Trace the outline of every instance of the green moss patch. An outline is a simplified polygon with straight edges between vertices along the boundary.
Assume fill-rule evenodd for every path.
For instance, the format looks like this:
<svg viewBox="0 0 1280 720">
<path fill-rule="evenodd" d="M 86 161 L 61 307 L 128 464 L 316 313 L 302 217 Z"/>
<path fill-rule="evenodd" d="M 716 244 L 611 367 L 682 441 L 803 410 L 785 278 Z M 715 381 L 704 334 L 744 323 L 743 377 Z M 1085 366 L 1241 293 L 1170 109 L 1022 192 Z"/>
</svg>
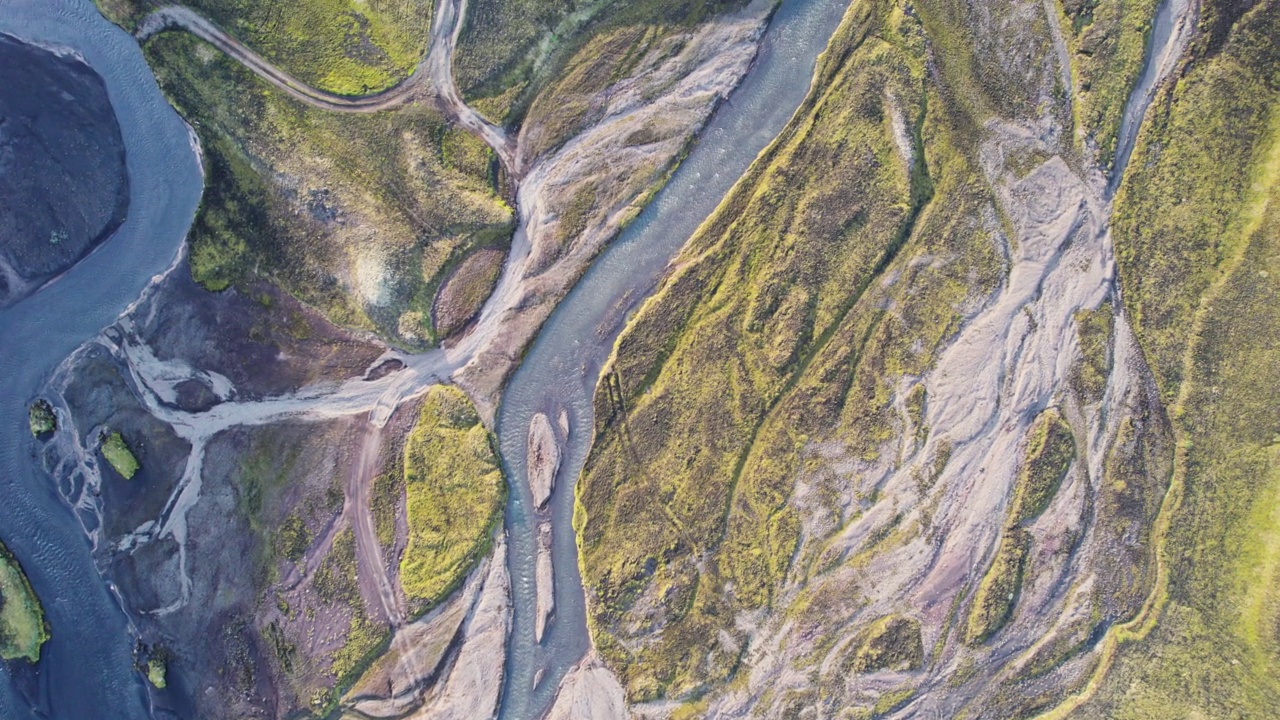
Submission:
<svg viewBox="0 0 1280 720">
<path fill-rule="evenodd" d="M 57 427 L 57 419 L 52 407 L 46 400 L 41 399 L 32 404 L 29 408 L 29 428 L 33 436 L 38 438 L 56 431 Z"/>
<path fill-rule="evenodd" d="M 1023 465 L 1017 477 L 1008 519 L 1009 525 L 1026 523 L 1038 517 L 1046 508 L 1056 492 L 1075 455 L 1075 440 L 1070 429 L 1056 409 L 1049 409 L 1042 413 L 1033 424 L 1029 432 Z"/>
<path fill-rule="evenodd" d="M 132 479 L 140 468 L 140 464 L 119 431 L 113 431 L 108 434 L 104 433 L 100 450 L 103 456 L 115 471 L 125 479 Z"/>
<path fill-rule="evenodd" d="M 488 551 L 493 531 L 500 519 L 504 490 L 503 477 L 489 434 L 466 395 L 452 386 L 431 387 L 424 399 L 417 423 L 405 443 L 404 465 L 409 533 L 407 546 L 400 562 L 400 581 L 406 596 L 416 609 L 424 609 L 437 602 L 463 579 L 467 571 Z"/>
<path fill-rule="evenodd" d="M 17 560 L 4 544 L 0 541 L 0 658 L 7 660 L 23 659 L 33 664 L 39 660 L 41 648 L 50 636 L 41 605 Z"/>
<path fill-rule="evenodd" d="M 164 660 L 158 657 L 153 656 L 148 660 L 146 676 L 149 682 L 157 689 L 165 689 L 167 686 L 167 666 Z"/>
<path fill-rule="evenodd" d="M 1071 379 L 1073 387 L 1085 403 L 1097 402 L 1101 400 L 1106 387 L 1107 378 L 1111 369 L 1111 350 L 1114 327 L 1114 312 L 1109 302 L 1104 302 L 1098 309 L 1078 311 L 1074 317 L 1082 357 L 1079 365 L 1074 369 Z"/>
<path fill-rule="evenodd" d="M 266 0 L 192 0 L 189 4 L 249 46 L 296 77 L 320 89 L 343 95 L 361 95 L 385 89 L 407 77 L 426 52 L 433 7 L 432 0 L 302 0 L 284 5 Z"/>
<path fill-rule="evenodd" d="M 885 669 L 902 670 L 918 670 L 923 660 L 923 650 L 920 622 L 912 617 L 894 614 L 877 619 L 864 633 L 863 637 L 850 657 L 848 667 L 851 671 L 861 673 Z"/>
<path fill-rule="evenodd" d="M 974 646 L 984 642 L 1002 628 L 1011 617 L 1021 588 L 1023 574 L 1030 544 L 1030 535 L 1020 528 L 1012 527 L 1006 530 L 1001 539 L 994 561 L 981 581 L 975 594 L 965 630 L 965 641 Z"/>
</svg>

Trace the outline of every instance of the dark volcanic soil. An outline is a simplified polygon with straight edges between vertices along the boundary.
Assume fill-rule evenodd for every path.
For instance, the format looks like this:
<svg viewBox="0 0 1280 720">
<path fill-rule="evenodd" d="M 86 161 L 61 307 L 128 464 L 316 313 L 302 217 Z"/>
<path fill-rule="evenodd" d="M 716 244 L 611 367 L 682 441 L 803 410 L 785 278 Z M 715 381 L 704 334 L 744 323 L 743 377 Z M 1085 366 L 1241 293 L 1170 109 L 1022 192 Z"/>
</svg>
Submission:
<svg viewBox="0 0 1280 720">
<path fill-rule="evenodd" d="M 122 136 L 102 80 L 89 66 L 74 57 L 59 55 L 0 33 L 0 308 L 14 303 L 75 264 L 122 225 L 129 203 L 129 186 Z"/>
</svg>

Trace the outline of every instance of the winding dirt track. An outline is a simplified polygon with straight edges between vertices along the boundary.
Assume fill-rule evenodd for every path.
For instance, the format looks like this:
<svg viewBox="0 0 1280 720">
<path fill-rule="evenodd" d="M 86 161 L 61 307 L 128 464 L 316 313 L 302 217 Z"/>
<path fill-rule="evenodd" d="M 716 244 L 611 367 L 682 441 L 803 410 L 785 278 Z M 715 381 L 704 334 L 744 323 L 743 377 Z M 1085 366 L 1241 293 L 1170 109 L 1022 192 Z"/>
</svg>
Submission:
<svg viewBox="0 0 1280 720">
<path fill-rule="evenodd" d="M 463 101 L 452 78 L 452 57 L 465 15 L 465 0 L 445 0 L 438 4 L 427 55 L 411 75 L 396 86 L 380 92 L 362 96 L 343 96 L 320 90 L 305 83 L 281 69 L 192 9 L 176 5 L 163 7 L 148 14 L 138 26 L 134 37 L 140 42 L 168 29 L 184 30 L 209 43 L 278 89 L 299 101 L 316 108 L 336 112 L 370 113 L 393 109 L 412 102 L 436 99 L 450 118 L 492 146 L 510 173 L 517 174 L 515 144 L 502 128 L 488 122 Z"/>
</svg>

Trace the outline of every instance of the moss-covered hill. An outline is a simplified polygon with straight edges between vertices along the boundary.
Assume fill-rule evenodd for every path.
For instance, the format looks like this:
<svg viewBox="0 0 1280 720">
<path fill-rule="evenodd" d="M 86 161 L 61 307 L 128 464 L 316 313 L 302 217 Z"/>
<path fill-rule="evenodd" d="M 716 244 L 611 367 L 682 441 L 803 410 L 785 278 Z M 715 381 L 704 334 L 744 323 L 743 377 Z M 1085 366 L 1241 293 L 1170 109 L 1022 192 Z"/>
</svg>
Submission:
<svg viewBox="0 0 1280 720">
<path fill-rule="evenodd" d="M 1202 4 L 1188 50 L 1148 113 L 1112 211 L 1100 199 L 1125 107 L 1141 69 L 1155 2 L 855 3 L 818 69 L 814 90 L 797 116 L 682 252 L 670 276 L 623 333 L 596 394 L 597 439 L 580 481 L 577 523 L 594 640 L 635 701 L 676 700 L 689 715 L 749 707 L 768 714 L 821 706 L 865 716 L 947 707 L 961 716 L 1028 716 L 1057 707 L 1099 717 L 1264 717 L 1280 698 L 1276 552 L 1277 338 L 1273 325 L 1280 134 L 1278 118 L 1280 9 L 1275 2 Z M 1109 218 L 1120 278 L 1105 301 L 1069 309 L 1059 362 L 1069 364 L 1043 405 L 1019 410 L 1035 423 L 1001 429 L 1017 439 L 1018 456 L 991 455 L 1018 469 L 993 518 L 954 518 L 934 488 L 940 475 L 980 477 L 993 469 L 975 464 L 959 469 L 922 379 L 979 311 L 1018 280 L 1009 268 L 1023 252 L 1027 178 L 1057 162 L 1093 185 L 1090 211 Z M 898 577 L 881 557 L 946 557 L 960 527 L 985 534 L 985 552 L 950 570 L 951 606 L 930 605 L 927 584 L 884 614 L 883 600 L 920 579 Z M 924 641 L 922 655 L 891 675 L 861 663 L 869 633 L 898 616 L 895 645 Z M 881 487 L 915 461 L 915 491 L 881 495 Z M 1035 326 L 1037 294 L 1014 323 Z"/>
<path fill-rule="evenodd" d="M 1157 97 L 1116 204 L 1116 242 L 1126 299 L 1140 344 L 1152 365 L 1178 440 L 1172 484 L 1154 543 L 1164 569 L 1150 608 L 1121 637 L 1125 640 L 1083 716 L 1129 718 L 1198 717 L 1267 717 L 1280 703 L 1280 465 L 1280 169 L 1280 2 L 1204 3 L 1199 35 L 1178 79 Z"/>
<path fill-rule="evenodd" d="M 394 342 L 421 347 L 438 340 L 431 314 L 435 292 L 452 268 L 478 249 L 506 246 L 512 223 L 511 209 L 498 197 L 489 149 L 469 134 L 449 126 L 437 110 L 419 105 L 372 115 L 333 114 L 301 105 L 271 88 L 235 62 L 185 33 L 169 32 L 147 41 L 146 54 L 167 96 L 197 129 L 205 155 L 206 183 L 204 199 L 189 238 L 191 273 L 205 288 L 216 291 L 264 277 L 346 327 L 373 330 Z"/>
</svg>

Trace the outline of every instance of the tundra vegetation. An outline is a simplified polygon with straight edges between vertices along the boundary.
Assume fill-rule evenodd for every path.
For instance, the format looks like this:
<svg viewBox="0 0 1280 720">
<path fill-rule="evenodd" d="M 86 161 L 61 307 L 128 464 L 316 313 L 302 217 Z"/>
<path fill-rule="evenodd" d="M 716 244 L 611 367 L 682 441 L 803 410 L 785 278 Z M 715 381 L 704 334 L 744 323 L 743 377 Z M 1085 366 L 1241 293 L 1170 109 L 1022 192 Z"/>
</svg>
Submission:
<svg viewBox="0 0 1280 720">
<path fill-rule="evenodd" d="M 487 554 L 494 532 L 500 520 L 505 487 L 502 472 L 493 448 L 493 441 L 466 394 L 452 386 L 432 386 L 424 400 L 416 425 L 404 444 L 404 464 L 408 542 L 400 562 L 401 585 L 413 609 L 426 610 L 454 589 L 478 560 Z"/>
<path fill-rule="evenodd" d="M 749 685 L 762 641 L 775 641 L 790 684 L 761 690 L 750 702 L 787 717 L 824 704 L 854 718 L 893 714 L 940 692 L 954 693 L 959 716 L 1264 717 L 1280 704 L 1280 362 L 1280 45 L 1280 0 L 1201 1 L 1190 48 L 1155 96 L 1110 212 L 1120 291 L 1069 314 L 1077 347 L 1068 381 L 1021 435 L 1019 468 L 988 523 L 989 548 L 948 579 L 959 591 L 942 618 L 874 604 L 894 580 L 876 560 L 905 547 L 941 554 L 945 498 L 935 487 L 954 456 L 952 440 L 934 435 L 925 378 L 957 335 L 1006 284 L 1020 237 L 1009 210 L 1013 184 L 1054 164 L 1097 183 L 1113 164 L 1123 110 L 1142 68 L 1157 0 L 860 0 L 851 4 L 796 115 L 683 249 L 659 288 L 621 335 L 595 394 L 596 439 L 579 482 L 574 520 L 594 644 L 633 702 L 668 701 L 675 718 L 696 717 Z M 144 47 L 164 91 L 196 128 L 205 154 L 206 194 L 190 236 L 192 276 L 209 291 L 244 291 L 265 279 L 315 307 L 336 323 L 421 349 L 460 330 L 490 292 L 514 222 L 496 160 L 485 146 L 421 104 L 367 116 L 332 115 L 297 105 L 187 34 L 161 33 Z M 387 645 L 387 626 L 360 596 L 355 534 L 346 526 L 323 532 L 342 506 L 342 484 L 295 469 L 303 442 L 269 435 L 237 450 L 236 506 L 252 533 L 256 607 L 249 614 L 275 673 L 320 716 Z M 603 112 L 595 98 L 679 30 L 741 1 L 472 0 L 453 65 L 463 96 L 496 123 L 520 127 L 525 162 L 559 149 Z M 503 481 L 487 429 L 460 390 L 433 387 L 372 485 L 375 538 L 413 615 L 437 605 L 487 551 L 502 509 Z M 432 5 L 414 0 L 308 0 L 291 13 L 270 2 L 193 3 L 246 43 L 303 80 L 338 93 L 372 92 L 404 79 L 423 55 Z M 560 245 L 582 232 L 607 191 L 591 181 L 554 202 Z M 885 477 L 928 442 L 932 450 L 912 471 L 919 504 L 906 509 L 882 492 Z M 107 15 L 129 27 L 143 9 L 135 0 L 98 0 Z M 1073 614 L 1036 618 L 1049 596 L 1084 598 Z M 313 569 L 301 593 L 268 595 L 285 574 Z M 129 450 L 117 432 L 103 454 L 127 478 Z M 317 616 L 340 629 L 317 640 L 310 631 Z M 1104 438 L 1081 432 L 1114 410 Z M 627 138 L 644 145 L 663 129 L 643 127 Z M 1090 555 L 1078 545 L 1083 532 L 1098 538 Z M 226 657 L 252 664 L 227 641 Z M 885 519 L 862 533 L 859 520 Z"/>
<path fill-rule="evenodd" d="M 55 432 L 57 428 L 57 419 L 52 407 L 47 400 L 41 399 L 29 405 L 29 428 L 33 436 L 38 438 Z"/>
<path fill-rule="evenodd" d="M 1087 717 L 1170 717 L 1190 705 L 1206 717 L 1261 716 L 1280 699 L 1276 496 L 1274 338 L 1277 174 L 1280 3 L 1203 3 L 1189 53 L 1156 95 L 1114 204 L 1113 229 L 1121 292 L 1071 316 L 1078 353 L 1067 384 L 1025 433 L 1022 458 L 989 551 L 952 607 L 933 645 L 899 667 L 922 669 L 888 686 L 867 648 L 877 634 L 912 647 L 910 607 L 877 619 L 860 615 L 872 602 L 876 558 L 911 541 L 939 544 L 928 504 L 917 514 L 884 510 L 887 521 L 850 548 L 841 532 L 882 503 L 877 478 L 930 434 L 924 376 L 945 346 L 1004 279 L 1013 220 L 1005 214 L 1009 185 L 1059 157 L 1077 173 L 1109 172 L 1124 106 L 1142 68 L 1155 2 L 1091 3 L 855 3 L 818 67 L 813 91 L 793 120 L 687 245 L 658 290 L 623 330 L 595 396 L 597 437 L 579 484 L 576 517 L 593 639 L 633 701 L 674 700 L 686 715 L 741 707 L 764 642 L 771 657 L 812 671 L 823 683 L 820 697 L 800 688 L 767 690 L 749 700 L 759 710 L 831 706 L 851 687 L 829 664 L 870 676 L 871 697 L 854 696 L 853 716 L 874 716 L 914 702 L 943 673 L 959 707 L 974 700 L 973 678 L 995 673 L 1013 623 L 1054 623 L 1019 610 L 1025 594 L 1044 599 L 1051 568 L 1082 561 L 1095 569 L 1060 591 L 1085 603 L 1019 656 L 1016 667 L 988 684 L 982 714 L 1021 716 L 1083 705 Z M 1123 370 L 1138 374 L 1101 449 L 1087 445 L 1079 429 L 1096 420 L 1116 370 L 1115 346 L 1131 327 L 1139 346 Z M 914 476 L 925 497 L 952 453 L 944 437 Z M 1010 126 L 1041 131 L 1041 147 L 990 149 Z M 1047 511 L 1066 488 L 1085 524 Z M 1083 531 L 1103 550 L 1072 561 Z"/>
<path fill-rule="evenodd" d="M 1025 457 L 1014 488 L 1011 502 L 995 557 L 977 589 L 969 617 L 966 632 L 966 641 L 973 645 L 987 640 L 1007 622 L 1016 605 L 1031 542 L 1022 525 L 1033 522 L 1047 508 L 1063 479 L 1075 454 L 1075 443 L 1069 427 L 1056 410 L 1050 409 L 1041 414 L 1029 432 Z"/>
<path fill-rule="evenodd" d="M 244 68 L 186 33 L 166 32 L 146 42 L 146 55 L 170 101 L 195 125 L 204 153 L 206 182 L 204 198 L 189 237 L 191 274 L 204 287 L 215 292 L 265 279 L 318 309 L 339 326 L 374 331 L 397 344 L 422 348 L 440 339 L 431 321 L 434 294 L 453 268 L 479 248 L 506 248 L 512 227 L 512 211 L 498 195 L 490 150 L 481 141 L 447 123 L 437 111 L 421 103 L 373 115 L 331 113 L 304 106 L 274 90 Z"/>
<path fill-rule="evenodd" d="M 855 463 L 879 458 L 895 427 L 894 390 L 900 377 L 922 373 L 962 320 L 965 305 L 996 287 L 1002 268 L 991 196 L 976 171 L 976 139 L 969 110 L 945 93 L 927 97 L 934 82 L 926 71 L 926 34 L 919 15 L 891 2 L 854 5 L 818 66 L 814 89 L 795 117 L 680 254 L 673 274 L 624 331 L 596 396 L 597 440 L 579 485 L 578 525 L 594 640 L 636 700 L 686 696 L 729 679 L 739 665 L 745 638 L 733 617 L 769 607 L 790 573 L 824 572 L 812 545 L 800 545 L 801 517 L 788 501 L 797 470 L 808 469 L 832 497 L 841 481 L 814 456 L 822 445 Z M 814 623 L 833 613 L 815 598 L 794 607 L 804 623 L 812 607 Z M 894 543 L 902 536 L 889 531 L 880 541 Z"/>
<path fill-rule="evenodd" d="M 1098 163 L 1107 170 L 1113 162 L 1119 128 L 1125 105 L 1141 70 L 1158 0 L 1063 0 L 1054 5 L 1061 15 L 1053 19 L 1065 26 L 1060 30 L 1071 53 L 1072 82 L 1074 86 L 1073 105 L 1078 132 L 1097 153 Z"/>
<path fill-rule="evenodd" d="M 0 541 L 0 660 L 24 660 L 30 663 L 38 663 L 42 646 L 50 636 L 43 609 L 18 561 L 4 544 Z"/>
<path fill-rule="evenodd" d="M 127 480 L 132 478 L 140 468 L 140 463 L 119 431 L 103 432 L 101 450 L 103 456 L 114 470 Z"/>
<path fill-rule="evenodd" d="M 1205 2 L 1196 39 L 1175 80 L 1156 97 L 1116 202 L 1115 237 L 1127 308 L 1142 350 L 1150 362 L 1177 441 L 1173 459 L 1173 484 L 1153 540 L 1163 568 L 1156 593 L 1137 620 L 1123 627 L 1113 665 L 1089 688 L 1097 692 L 1083 710 L 1088 715 L 1123 718 L 1267 716 L 1280 702 L 1280 520 L 1280 417 L 1280 364 L 1275 361 L 1280 333 L 1280 47 L 1280 2 Z"/>
<path fill-rule="evenodd" d="M 410 75 L 426 53 L 433 8 L 433 0 L 304 0 L 284 4 L 267 0 L 190 0 L 184 3 L 290 74 L 316 88 L 342 95 L 362 95 L 387 89 Z M 141 0 L 95 0 L 107 17 L 128 28 L 134 27 L 148 11 L 164 4 Z"/>
</svg>

